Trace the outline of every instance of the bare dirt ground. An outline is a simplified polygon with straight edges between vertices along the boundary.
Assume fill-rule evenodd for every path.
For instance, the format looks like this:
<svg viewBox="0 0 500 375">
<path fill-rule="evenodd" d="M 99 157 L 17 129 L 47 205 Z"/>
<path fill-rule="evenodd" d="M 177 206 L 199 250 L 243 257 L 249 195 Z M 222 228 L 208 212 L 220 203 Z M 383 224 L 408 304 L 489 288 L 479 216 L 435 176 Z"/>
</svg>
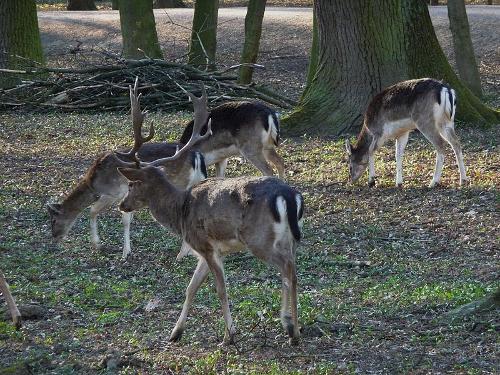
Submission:
<svg viewBox="0 0 500 375">
<path fill-rule="evenodd" d="M 303 192 L 306 204 L 304 237 L 298 251 L 299 308 L 302 337 L 300 346 L 290 348 L 279 322 L 279 278 L 276 271 L 247 255 L 228 256 L 226 270 L 232 311 L 238 332 L 235 346 L 219 347 L 223 330 L 219 303 L 211 278 L 200 288 L 187 323 L 186 331 L 180 343 L 168 343 L 168 335 L 176 321 L 195 262 L 192 257 L 176 263 L 175 258 L 180 241 L 151 220 L 147 212 L 138 212 L 132 225 L 133 255 L 125 262 L 121 261 L 122 230 L 119 213 L 112 209 L 98 222 L 104 247 L 96 252 L 89 247 L 88 212 L 83 213 L 65 242 L 58 246 L 51 244 L 45 204 L 68 192 L 100 152 L 131 144 L 129 115 L 121 113 L 22 113 L 11 111 L 0 114 L 0 265 L 20 306 L 35 305 L 38 311 L 16 332 L 7 321 L 0 321 L 0 374 L 219 374 L 498 374 L 500 353 L 498 310 L 452 322 L 444 317 L 445 312 L 490 293 L 499 287 L 500 221 L 498 203 L 500 178 L 499 125 L 486 130 L 458 127 L 471 185 L 458 189 L 458 172 L 450 149 L 446 156 L 442 188 L 428 189 L 434 162 L 434 150 L 420 135 L 412 134 L 404 159 L 405 188 L 394 189 L 394 148 L 385 146 L 377 156 L 378 187 L 367 189 L 366 175 L 358 185 L 348 185 L 343 140 L 306 137 L 285 140 L 280 150 L 287 165 L 287 181 Z M 288 9 L 267 13 L 261 57 L 266 68 L 257 77 L 296 98 L 302 89 L 311 35 L 311 12 L 307 9 Z M 39 20 L 49 62 L 61 65 L 96 62 L 89 48 L 104 48 L 119 51 L 119 32 L 116 12 L 77 13 L 42 12 Z M 471 24 L 482 62 L 482 81 L 488 85 L 492 103 L 498 99 L 498 32 L 498 8 L 489 14 L 471 14 Z M 240 51 L 244 11 L 221 10 L 218 60 L 228 66 L 236 62 Z M 168 23 L 168 18 L 158 11 L 158 29 L 166 57 L 181 59 L 187 48 L 188 30 Z M 158 140 L 176 141 L 191 113 L 150 113 L 147 120 L 155 125 Z M 228 170 L 229 176 L 257 174 L 250 165 L 232 160 Z M 442 43 L 450 40 L 442 10 L 432 13 Z M 170 12 L 176 23 L 189 27 L 190 10 Z M 67 52 L 81 40 L 84 53 L 75 57 Z"/>
<path fill-rule="evenodd" d="M 299 96 L 304 86 L 312 35 L 312 10 L 308 8 L 286 8 L 268 7 L 265 14 L 259 61 L 266 68 L 256 74 L 256 80 L 261 83 L 267 83 L 282 92 L 295 98 Z M 39 20 L 42 40 L 49 62 L 64 65 L 68 65 L 68 52 L 81 43 L 80 48 L 85 52 L 88 59 L 92 59 L 89 49 L 104 49 L 120 53 L 121 39 L 118 12 L 109 10 L 96 12 L 39 12 Z M 500 6 L 469 6 L 468 11 L 472 37 L 481 72 L 482 82 L 488 92 L 497 90 L 500 85 Z M 188 48 L 193 9 L 169 9 L 155 11 L 159 39 L 166 59 L 183 61 Z M 220 8 L 219 15 L 218 40 L 218 54 L 217 59 L 220 66 L 230 66 L 237 63 L 241 52 L 246 8 Z M 453 51 L 446 7 L 441 6 L 429 8 L 439 41 L 449 60 L 453 63 Z"/>
</svg>

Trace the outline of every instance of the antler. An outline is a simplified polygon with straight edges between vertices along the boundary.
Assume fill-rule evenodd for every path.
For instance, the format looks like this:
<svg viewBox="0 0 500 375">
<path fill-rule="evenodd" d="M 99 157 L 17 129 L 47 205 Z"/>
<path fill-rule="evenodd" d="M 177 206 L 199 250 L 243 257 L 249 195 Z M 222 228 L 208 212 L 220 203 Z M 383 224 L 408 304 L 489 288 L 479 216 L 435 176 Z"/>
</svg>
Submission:
<svg viewBox="0 0 500 375">
<path fill-rule="evenodd" d="M 142 163 L 144 164 L 158 166 L 163 165 L 164 162 L 177 159 L 194 145 L 198 142 L 212 135 L 211 122 L 210 115 L 207 106 L 208 100 L 206 91 L 204 86 L 202 83 L 201 93 L 202 91 L 202 97 L 197 97 L 193 94 L 184 90 L 193 103 L 194 109 L 194 120 L 193 131 L 191 137 L 187 143 L 171 157 L 167 157 L 160 159 L 158 159 L 150 163 Z M 207 130 L 204 135 L 201 135 L 202 128 L 207 122 Z"/>
<path fill-rule="evenodd" d="M 131 114 L 133 126 L 134 136 L 134 145 L 132 149 L 127 153 L 117 152 L 117 154 L 127 157 L 132 157 L 138 166 L 140 162 L 136 154 L 143 143 L 150 141 L 154 136 L 154 128 L 152 123 L 150 126 L 149 134 L 146 138 L 142 136 L 142 125 L 145 119 L 146 111 L 140 111 L 140 98 L 142 94 L 138 94 L 138 77 L 136 77 L 134 87 L 129 86 L 130 96 L 131 110 Z"/>
</svg>

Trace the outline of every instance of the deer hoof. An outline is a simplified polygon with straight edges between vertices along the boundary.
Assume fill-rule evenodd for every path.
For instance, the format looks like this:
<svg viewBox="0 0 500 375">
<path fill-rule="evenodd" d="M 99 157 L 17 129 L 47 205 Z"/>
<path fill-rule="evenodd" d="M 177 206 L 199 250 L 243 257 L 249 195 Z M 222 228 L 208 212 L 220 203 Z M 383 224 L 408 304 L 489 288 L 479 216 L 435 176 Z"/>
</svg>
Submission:
<svg viewBox="0 0 500 375">
<path fill-rule="evenodd" d="M 174 329 L 171 334 L 169 340 L 171 342 L 178 342 L 181 338 L 183 333 L 183 329 Z"/>
<path fill-rule="evenodd" d="M 460 182 L 460 186 L 467 186 L 470 182 L 469 178 L 464 178 L 466 179 L 461 179 Z"/>
<path fill-rule="evenodd" d="M 403 183 L 397 183 L 396 186 L 396 188 L 402 189 L 403 185 Z"/>
<path fill-rule="evenodd" d="M 300 342 L 299 337 L 290 337 L 289 340 L 289 344 L 292 346 L 297 346 L 299 343 Z"/>
<path fill-rule="evenodd" d="M 375 187 L 376 183 L 376 179 L 374 178 L 371 180 L 369 180 L 368 185 L 370 188 Z"/>
</svg>

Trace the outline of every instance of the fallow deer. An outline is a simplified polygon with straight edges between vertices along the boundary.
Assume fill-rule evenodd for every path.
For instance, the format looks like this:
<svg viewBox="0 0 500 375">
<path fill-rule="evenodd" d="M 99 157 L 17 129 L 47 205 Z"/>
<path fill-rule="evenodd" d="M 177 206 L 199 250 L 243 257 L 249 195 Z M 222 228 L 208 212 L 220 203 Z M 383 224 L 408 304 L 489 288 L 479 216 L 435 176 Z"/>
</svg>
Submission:
<svg viewBox="0 0 500 375">
<path fill-rule="evenodd" d="M 279 121 L 276 112 L 262 103 L 246 101 L 224 103 L 214 108 L 210 112 L 213 135 L 197 144 L 196 149 L 204 154 L 207 166 L 215 164 L 216 170 L 216 176 L 223 178 L 227 164 L 227 159 L 232 156 L 241 155 L 254 165 L 263 175 L 272 176 L 274 171 L 269 163 L 276 167 L 279 177 L 283 179 L 285 175 L 284 159 L 276 152 L 276 148 L 279 144 L 280 138 Z M 179 142 L 184 145 L 191 135 L 193 127 L 193 120 L 186 127 Z M 204 133 L 206 126 L 201 132 Z"/>
<path fill-rule="evenodd" d="M 69 232 L 80 213 L 90 205 L 91 246 L 97 250 L 100 246 L 100 240 L 97 228 L 97 218 L 100 213 L 121 201 L 126 194 L 128 181 L 117 171 L 117 167 L 130 168 L 135 168 L 135 153 L 138 152 L 140 158 L 145 161 L 152 161 L 174 155 L 179 145 L 164 143 L 147 143 L 139 148 L 135 147 L 127 153 L 107 152 L 97 159 L 87 171 L 76 187 L 61 203 L 52 203 L 47 206 L 50 215 L 52 236 L 55 242 L 61 241 Z M 191 151 L 174 160 L 166 160 L 160 163 L 163 167 L 170 180 L 177 188 L 186 189 L 206 178 L 207 174 L 203 155 L 199 152 Z M 140 111 L 138 89 L 138 81 L 130 91 L 132 121 L 135 134 L 140 137 L 141 127 L 146 113 Z M 126 259 L 131 252 L 130 235 L 131 213 L 122 212 L 122 219 L 124 227 L 124 242 L 122 259 Z M 150 136 L 142 140 L 148 142 Z"/>
<path fill-rule="evenodd" d="M 281 315 L 282 323 L 289 335 L 291 344 L 297 344 L 299 336 L 297 302 L 297 282 L 295 258 L 296 249 L 301 236 L 301 227 L 304 206 L 301 194 L 276 177 L 211 178 L 201 182 L 187 191 L 176 188 L 163 171 L 155 166 L 156 162 L 141 169 L 127 168 L 118 169 L 130 181 L 128 194 L 120 204 L 120 209 L 128 213 L 148 206 L 153 217 L 162 225 L 180 235 L 198 258 L 198 264 L 187 289 L 185 301 L 179 318 L 170 336 L 171 341 L 179 340 L 184 330 L 187 314 L 196 292 L 210 271 L 214 276 L 217 292 L 221 302 L 225 326 L 224 344 L 232 341 L 235 331 L 230 311 L 224 278 L 223 257 L 230 253 L 247 249 L 258 258 L 279 268 L 282 279 L 282 302 Z M 191 138 L 183 149 L 173 156 L 165 159 L 174 160 L 188 147 L 207 135 L 211 133 L 211 122 L 206 111 L 206 98 L 200 98 L 190 95 L 195 108 L 195 114 Z M 200 136 L 201 128 L 204 124 L 208 124 L 208 129 L 204 136 Z"/>
<path fill-rule="evenodd" d="M 369 186 L 375 186 L 375 173 L 374 154 L 387 140 L 396 139 L 396 186 L 401 187 L 403 182 L 402 169 L 403 153 L 411 131 L 417 129 L 433 144 L 437 152 L 434 175 L 429 187 L 435 187 L 440 181 L 443 166 L 446 143 L 450 144 L 454 151 L 460 174 L 460 186 L 467 181 L 461 146 L 454 129 L 454 119 L 456 111 L 457 97 L 455 91 L 446 84 L 430 78 L 425 78 L 400 82 L 387 88 L 372 99 L 365 114 L 363 126 L 355 145 L 351 145 L 346 139 L 346 149 L 349 156 L 349 169 L 351 181 L 355 182 L 363 173 L 367 166 L 369 167 Z"/>
</svg>

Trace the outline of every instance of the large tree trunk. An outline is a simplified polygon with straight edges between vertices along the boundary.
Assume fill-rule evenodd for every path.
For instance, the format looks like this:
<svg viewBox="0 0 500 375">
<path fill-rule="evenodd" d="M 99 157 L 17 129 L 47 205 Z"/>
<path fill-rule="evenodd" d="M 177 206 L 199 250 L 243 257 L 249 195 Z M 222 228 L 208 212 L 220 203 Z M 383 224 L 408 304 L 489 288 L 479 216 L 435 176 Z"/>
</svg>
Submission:
<svg viewBox="0 0 500 375">
<path fill-rule="evenodd" d="M 361 125 L 363 114 L 371 98 L 385 87 L 402 80 L 414 78 L 431 77 L 444 80 L 457 90 L 459 99 L 457 119 L 475 123 L 498 121 L 499 114 L 485 107 L 457 78 L 442 51 L 435 35 L 425 1 L 421 0 L 381 0 L 377 2 L 368 2 L 360 0 L 316 0 L 314 4 L 318 30 L 318 50 L 316 71 L 312 80 L 306 88 L 298 106 L 283 122 L 284 127 L 291 134 L 301 134 L 305 132 L 336 135 L 348 130 L 356 130 Z"/>
<path fill-rule="evenodd" d="M 67 10 L 71 11 L 84 10 L 97 10 L 94 0 L 68 0 L 67 9 Z"/>
<path fill-rule="evenodd" d="M 119 0 L 112 0 L 112 10 L 118 10 L 119 8 Z"/>
<path fill-rule="evenodd" d="M 469 88 L 476 96 L 481 97 L 482 95 L 481 85 L 479 72 L 474 54 L 474 51 L 470 35 L 470 30 L 464 0 L 448 0 L 447 3 L 450 28 L 452 34 L 455 57 L 458 72 L 460 77 Z"/>
<path fill-rule="evenodd" d="M 317 18 L 315 13 L 313 10 L 313 24 L 312 43 L 310 53 L 309 63 L 307 76 L 306 81 L 306 88 L 302 95 L 302 99 L 307 94 L 308 90 L 311 86 L 313 80 L 316 74 L 318 62 L 319 54 L 318 47 L 319 49 L 319 42 L 317 22 Z"/>
<path fill-rule="evenodd" d="M 154 0 L 153 7 L 153 8 L 157 9 L 164 8 L 185 8 L 186 6 L 182 0 Z"/>
<path fill-rule="evenodd" d="M 245 22 L 245 40 L 240 63 L 256 63 L 258 54 L 262 28 L 262 24 L 267 0 L 250 0 L 248 6 Z M 239 71 L 239 78 L 238 82 L 244 84 L 249 84 L 252 80 L 253 72 L 254 68 L 247 66 L 242 66 Z"/>
<path fill-rule="evenodd" d="M 0 68 L 9 69 L 21 69 L 37 63 L 43 63 L 43 55 L 38 25 L 36 10 L 36 5 L 34 0 L 0 0 Z M 16 74 L 0 73 L 0 87 L 8 87 L 16 84 L 19 80 Z"/>
<path fill-rule="evenodd" d="M 197 0 L 195 3 L 191 40 L 188 59 L 190 64 L 197 67 L 211 70 L 215 68 L 216 41 L 218 9 L 219 0 Z"/>
<path fill-rule="evenodd" d="M 120 0 L 119 5 L 121 27 L 123 43 L 123 55 L 128 58 L 142 58 L 145 56 L 152 58 L 162 58 L 163 56 L 159 45 L 152 5 L 152 0 Z"/>
</svg>

